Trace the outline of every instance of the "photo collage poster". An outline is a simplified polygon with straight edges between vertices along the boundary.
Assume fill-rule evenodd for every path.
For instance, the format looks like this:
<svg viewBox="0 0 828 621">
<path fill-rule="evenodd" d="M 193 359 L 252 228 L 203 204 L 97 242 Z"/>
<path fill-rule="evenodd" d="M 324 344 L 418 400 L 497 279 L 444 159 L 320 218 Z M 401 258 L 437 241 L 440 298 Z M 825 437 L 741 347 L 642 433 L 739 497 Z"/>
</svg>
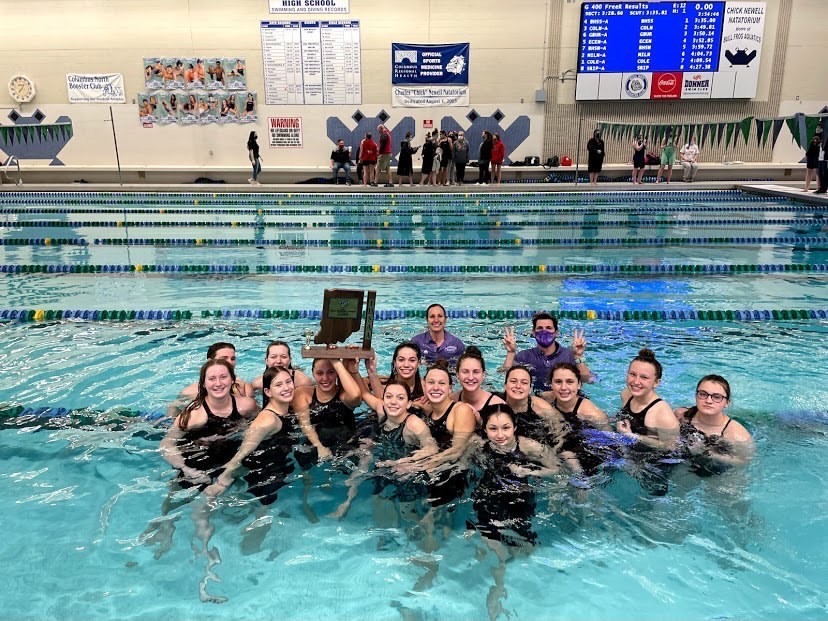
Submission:
<svg viewBox="0 0 828 621">
<path fill-rule="evenodd" d="M 145 90 L 138 94 L 137 101 L 141 123 L 165 125 L 175 124 L 186 125 L 216 123 L 220 124 L 257 122 L 257 93 L 247 91 L 245 59 L 236 58 L 171 58 L 153 57 L 143 59 L 145 78 Z"/>
</svg>

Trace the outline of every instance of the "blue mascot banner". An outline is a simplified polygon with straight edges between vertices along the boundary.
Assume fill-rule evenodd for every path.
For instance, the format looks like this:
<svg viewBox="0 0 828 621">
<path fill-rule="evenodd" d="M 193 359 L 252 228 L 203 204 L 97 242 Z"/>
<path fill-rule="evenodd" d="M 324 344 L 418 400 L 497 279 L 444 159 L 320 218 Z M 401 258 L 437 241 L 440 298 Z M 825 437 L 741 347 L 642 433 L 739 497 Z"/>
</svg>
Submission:
<svg viewBox="0 0 828 621">
<path fill-rule="evenodd" d="M 443 44 L 414 44 L 392 43 L 392 85 L 433 85 L 437 84 L 468 85 L 469 43 Z"/>
</svg>

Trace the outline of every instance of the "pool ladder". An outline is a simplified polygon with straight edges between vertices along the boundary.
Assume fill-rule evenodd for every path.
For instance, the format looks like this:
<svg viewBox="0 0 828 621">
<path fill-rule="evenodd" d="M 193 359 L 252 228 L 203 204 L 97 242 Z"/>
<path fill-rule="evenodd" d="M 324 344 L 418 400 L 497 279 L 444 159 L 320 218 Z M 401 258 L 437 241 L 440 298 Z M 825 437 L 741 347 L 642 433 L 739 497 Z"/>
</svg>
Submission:
<svg viewBox="0 0 828 621">
<path fill-rule="evenodd" d="M 11 155 L 7 160 L 3 168 L 3 175 L 0 175 L 0 184 L 4 183 L 2 177 L 4 176 L 8 179 L 10 179 L 9 174 L 9 167 L 13 164 L 15 164 L 17 169 L 17 180 L 15 185 L 22 185 L 22 177 L 19 160 L 15 155 Z"/>
</svg>

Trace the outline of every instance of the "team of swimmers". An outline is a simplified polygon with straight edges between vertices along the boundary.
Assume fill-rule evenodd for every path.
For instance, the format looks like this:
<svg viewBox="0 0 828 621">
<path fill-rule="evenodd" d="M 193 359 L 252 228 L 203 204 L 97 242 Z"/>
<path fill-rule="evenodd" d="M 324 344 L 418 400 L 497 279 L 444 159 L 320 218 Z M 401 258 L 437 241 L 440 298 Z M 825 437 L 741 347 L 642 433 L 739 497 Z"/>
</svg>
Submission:
<svg viewBox="0 0 828 621">
<path fill-rule="evenodd" d="M 503 341 L 506 350 L 504 387 L 499 393 L 485 388 L 486 364 L 480 351 L 445 330 L 446 311 L 437 303 L 427 309 L 428 330 L 395 348 L 388 377 L 379 376 L 376 358 L 366 359 L 364 376 L 355 359 L 313 359 L 310 377 L 294 367 L 288 343 L 274 340 L 266 349 L 264 373 L 249 384 L 235 375 L 235 349 L 229 342 L 211 345 L 197 383 L 186 388 L 170 412 L 176 417 L 162 443 L 162 455 L 180 473 L 175 485 L 199 489 L 208 499 L 222 495 L 242 474 L 248 489 L 264 507 L 274 502 L 297 465 L 306 481 L 302 507 L 310 519 L 317 520 L 308 498 L 313 467 L 322 461 L 345 473 L 346 498 L 331 516 L 341 518 L 347 513 L 362 481 L 372 480 L 375 519 L 384 526 L 413 525 L 420 536 L 417 543 L 426 551 L 436 550 L 438 526 L 449 525 L 456 502 L 469 497 L 476 517 L 472 525 L 504 563 L 513 549 L 534 544 L 535 476 L 588 488 L 591 476 L 602 470 L 607 452 L 654 466 L 641 483 L 651 494 L 666 494 L 671 464 L 685 459 L 699 475 L 713 474 L 748 461 L 754 448 L 749 431 L 725 413 L 731 399 L 729 382 L 719 375 L 707 375 L 697 384 L 694 407 L 674 409 L 656 394 L 663 368 L 651 350 L 642 349 L 629 365 L 619 413 L 614 421 L 582 392 L 583 384 L 594 380 L 585 360 L 586 340 L 582 331 L 575 332 L 570 349 L 557 342 L 558 320 L 545 312 L 533 317 L 534 348 L 518 352 L 513 330 L 507 329 Z M 371 411 L 356 413 L 363 402 Z M 262 407 L 255 400 L 261 390 Z"/>
</svg>

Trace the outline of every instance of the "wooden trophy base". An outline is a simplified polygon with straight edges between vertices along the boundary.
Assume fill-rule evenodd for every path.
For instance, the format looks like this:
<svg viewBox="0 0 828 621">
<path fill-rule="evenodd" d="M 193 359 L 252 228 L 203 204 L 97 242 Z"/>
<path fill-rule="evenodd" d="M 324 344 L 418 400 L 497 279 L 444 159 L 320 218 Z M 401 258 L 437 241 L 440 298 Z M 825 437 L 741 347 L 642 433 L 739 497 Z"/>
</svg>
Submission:
<svg viewBox="0 0 828 621">
<path fill-rule="evenodd" d="M 357 346 L 353 347 L 332 345 L 334 346 L 306 346 L 301 349 L 301 358 L 320 359 L 367 359 L 375 356 L 373 349 L 367 349 Z"/>
</svg>

